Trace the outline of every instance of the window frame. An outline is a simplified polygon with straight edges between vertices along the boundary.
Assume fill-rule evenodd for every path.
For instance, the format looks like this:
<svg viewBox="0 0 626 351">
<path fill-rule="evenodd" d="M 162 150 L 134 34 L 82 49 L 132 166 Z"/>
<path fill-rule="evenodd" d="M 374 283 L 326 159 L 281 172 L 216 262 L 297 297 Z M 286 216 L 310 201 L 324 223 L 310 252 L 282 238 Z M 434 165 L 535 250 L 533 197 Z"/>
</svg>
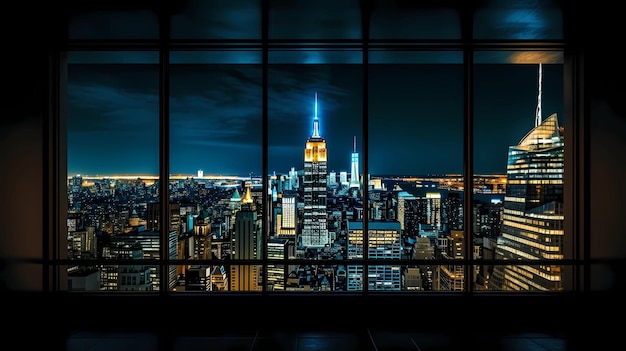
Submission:
<svg viewBox="0 0 626 351">
<path fill-rule="evenodd" d="M 564 122 L 573 132 L 565 144 L 565 178 L 564 182 L 565 228 L 571 239 L 565 241 L 572 258 L 558 261 L 564 266 L 571 268 L 573 281 L 568 283 L 567 291 L 588 290 L 590 263 L 585 259 L 589 253 L 586 225 L 589 209 L 584 206 L 584 199 L 588 197 L 588 188 L 583 182 L 588 176 L 586 168 L 588 142 L 585 127 L 588 122 L 583 116 L 584 104 L 581 85 L 582 73 L 579 68 L 582 64 L 582 57 L 564 40 L 536 41 L 528 40 L 472 40 L 473 11 L 469 6 L 457 5 L 460 12 L 462 38 L 458 40 L 404 40 L 399 43 L 394 40 L 370 40 L 367 34 L 369 28 L 367 6 L 361 6 L 363 39 L 329 40 L 328 48 L 357 47 L 362 50 L 363 84 L 363 136 L 362 171 L 368 174 L 368 108 L 367 104 L 368 84 L 368 50 L 376 47 L 422 50 L 462 50 L 464 59 L 464 134 L 463 169 L 465 189 L 471 189 L 474 177 L 473 166 L 473 54 L 475 50 L 561 50 L 564 56 Z M 66 260 L 64 240 L 67 206 L 65 194 L 67 194 L 67 136 L 65 92 L 67 69 L 66 64 L 67 52 L 74 50 L 157 50 L 160 60 L 159 114 L 160 128 L 160 180 L 169 179 L 169 104 L 170 94 L 169 77 L 170 51 L 191 49 L 196 50 L 231 47 L 232 40 L 174 40 L 169 38 L 170 19 L 166 9 L 159 8 L 160 39 L 128 41 L 71 40 L 65 37 L 60 49 L 53 53 L 50 65 L 54 75 L 52 79 L 59 93 L 49 98 L 53 110 L 47 152 L 51 160 L 54 177 L 48 180 L 49 230 L 43 244 L 47 257 L 44 269 L 44 289 L 54 291 L 66 291 L 64 265 L 75 264 L 77 260 Z M 305 48 L 319 41 L 307 40 L 289 41 L 268 38 L 268 23 L 269 1 L 262 1 L 262 39 L 235 41 L 235 45 L 258 48 L 262 52 L 263 174 L 269 174 L 268 163 L 268 54 L 272 49 L 290 47 Z M 489 260 L 473 260 L 471 226 L 464 225 L 465 259 L 455 261 L 465 267 L 465 277 L 470 276 L 473 265 L 489 263 Z M 168 259 L 167 245 L 161 245 L 161 259 L 157 261 L 145 260 L 146 265 L 159 265 L 163 273 L 168 266 L 189 263 L 185 261 Z M 168 182 L 161 181 L 160 213 L 169 213 L 169 195 Z M 464 196 L 464 217 L 471 218 L 472 196 Z M 243 260 L 242 263 L 268 265 L 267 250 L 262 260 Z M 473 284 L 465 283 L 463 293 L 474 295 Z M 166 284 L 160 284 L 159 295 L 169 295 Z M 269 228 L 263 225 L 263 243 L 267 243 Z M 430 260 L 430 264 L 441 265 L 449 263 L 445 260 Z M 161 230 L 161 243 L 167 243 L 167 231 Z M 163 228 L 169 228 L 169 216 L 163 216 Z M 354 294 L 365 295 L 372 293 L 365 288 Z M 267 219 L 269 206 L 264 205 L 263 217 Z M 268 177 L 264 177 L 263 188 L 269 189 Z M 363 260 L 364 270 L 373 262 Z M 191 263 L 209 263 L 214 261 L 195 260 Z M 364 233 L 367 229 L 367 214 L 364 219 Z M 367 198 L 368 191 L 364 189 L 363 197 Z M 264 285 L 262 295 L 268 294 Z M 406 294 L 403 290 L 392 294 Z M 367 235 L 363 245 L 368 246 Z M 352 295 L 340 291 L 339 295 Z M 403 260 L 393 264 L 405 264 Z M 119 260 L 121 264 L 131 262 Z M 492 264 L 503 264 L 493 260 Z M 420 294 L 408 292 L 411 296 Z M 544 261 L 531 261 L 536 264 Z"/>
</svg>

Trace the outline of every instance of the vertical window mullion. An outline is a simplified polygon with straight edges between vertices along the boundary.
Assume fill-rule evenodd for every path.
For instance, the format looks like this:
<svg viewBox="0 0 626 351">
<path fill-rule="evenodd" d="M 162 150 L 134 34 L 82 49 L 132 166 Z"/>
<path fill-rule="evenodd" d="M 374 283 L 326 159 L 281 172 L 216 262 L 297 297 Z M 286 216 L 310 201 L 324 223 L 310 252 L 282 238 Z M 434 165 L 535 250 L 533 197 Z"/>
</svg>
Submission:
<svg viewBox="0 0 626 351">
<path fill-rule="evenodd" d="M 65 99 L 67 82 L 67 54 L 59 52 L 50 56 L 48 65 L 52 77 L 49 84 L 49 121 L 57 121 L 44 125 L 44 145 L 50 145 L 48 153 L 44 153 L 44 166 L 49 169 L 48 174 L 58 175 L 58 178 L 45 178 L 43 183 L 44 195 L 49 194 L 44 199 L 45 208 L 44 215 L 44 223 L 48 222 L 48 230 L 43 232 L 43 288 L 45 292 L 67 290 L 67 273 L 63 273 L 63 267 L 58 264 L 59 259 L 67 259 L 66 242 L 61 239 L 66 227 L 68 207 L 66 197 L 62 195 L 67 193 L 67 124 Z M 49 203 L 53 207 L 46 207 Z"/>
<path fill-rule="evenodd" d="M 363 73 L 362 122 L 363 158 L 363 203 L 366 204 L 369 198 L 368 191 L 368 176 L 369 172 L 368 161 L 368 136 L 369 132 L 368 127 L 368 94 L 369 86 L 368 81 L 369 59 L 369 25 L 371 9 L 367 0 L 361 3 L 362 25 L 362 57 Z M 363 276 L 363 294 L 366 295 L 369 289 L 369 276 L 368 272 L 369 268 L 369 211 L 367 207 L 363 210 L 363 257 L 364 263 Z"/>
<path fill-rule="evenodd" d="M 67 241 L 61 238 L 66 238 L 67 229 L 68 207 L 67 197 L 68 191 L 67 181 L 68 177 L 67 168 L 68 157 L 67 122 L 67 75 L 68 70 L 67 49 L 62 43 L 66 43 L 69 24 L 69 13 L 64 13 L 58 27 L 54 27 L 53 35 L 55 48 L 54 53 L 49 57 L 48 68 L 50 72 L 48 99 L 49 106 L 48 113 L 48 122 L 44 126 L 44 145 L 49 146 L 44 154 L 44 169 L 48 169 L 48 174 L 57 175 L 57 178 L 49 179 L 44 178 L 43 184 L 44 204 L 43 222 L 48 224 L 47 231 L 43 231 L 43 257 L 44 261 L 42 279 L 42 287 L 45 292 L 68 290 L 68 278 L 67 269 L 57 263 L 68 258 Z"/>
<path fill-rule="evenodd" d="M 465 84 L 465 99 L 464 104 L 465 108 L 464 129 L 464 184 L 465 192 L 463 208 L 464 214 L 464 218 L 471 219 L 473 214 L 473 140 L 473 50 L 466 47 L 464 50 L 464 60 L 465 72 L 464 76 Z M 469 293 L 473 293 L 473 266 L 474 262 L 473 251 L 472 225 L 466 220 L 463 225 L 463 234 L 464 254 L 466 261 L 464 279 L 464 292 Z"/>
<path fill-rule="evenodd" d="M 464 174 L 464 185 L 465 193 L 463 199 L 463 216 L 467 219 L 471 219 L 473 215 L 473 134 L 473 45 L 473 13 L 470 6 L 459 9 L 461 12 L 461 21 L 462 39 L 465 44 L 463 48 L 464 82 L 464 144 L 463 164 Z M 464 220 L 463 227 L 463 244 L 464 248 L 463 253 L 466 263 L 464 267 L 464 282 L 463 292 L 470 294 L 473 292 L 473 251 L 472 226 L 468 220 Z"/>
<path fill-rule="evenodd" d="M 159 145 L 159 168 L 160 214 L 159 218 L 160 236 L 160 259 L 159 263 L 160 275 L 159 293 L 163 295 L 167 294 L 169 284 L 168 283 L 169 276 L 168 271 L 171 263 L 169 259 L 169 241 L 170 221 L 169 198 L 169 186 L 170 130 L 170 115 L 169 62 L 169 48 L 170 22 L 168 13 L 162 9 L 159 15 L 159 27 L 160 31 L 159 44 L 159 122 L 160 120 L 159 133 L 160 142 Z"/>
<path fill-rule="evenodd" d="M 261 74 L 262 84 L 262 138 L 263 142 L 262 147 L 262 173 L 263 179 L 262 183 L 263 193 L 266 195 L 270 185 L 269 183 L 268 148 L 268 37 L 269 33 L 268 29 L 269 13 L 269 0 L 263 0 L 261 3 L 261 16 L 262 62 Z M 262 228 L 261 232 L 263 245 L 262 252 L 262 275 L 262 294 L 267 294 L 268 272 L 268 241 L 270 228 L 267 222 L 270 214 L 270 201 L 268 197 L 264 195 L 262 199 L 263 207 L 263 211 Z"/>
</svg>

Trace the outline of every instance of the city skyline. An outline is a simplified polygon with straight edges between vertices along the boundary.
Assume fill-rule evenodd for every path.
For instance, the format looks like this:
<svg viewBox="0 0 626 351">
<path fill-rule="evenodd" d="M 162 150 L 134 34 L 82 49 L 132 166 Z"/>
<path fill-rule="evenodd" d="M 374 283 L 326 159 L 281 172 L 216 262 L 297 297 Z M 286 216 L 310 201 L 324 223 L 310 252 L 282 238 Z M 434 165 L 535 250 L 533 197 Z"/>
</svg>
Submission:
<svg viewBox="0 0 626 351">
<path fill-rule="evenodd" d="M 350 171 L 355 136 L 363 175 L 363 109 L 368 108 L 369 174 L 423 175 L 428 174 L 462 174 L 463 150 L 462 65 L 372 65 L 368 75 L 369 94 L 367 105 L 363 101 L 362 65 L 270 65 L 268 76 L 268 173 L 287 173 L 291 168 L 302 169 L 302 154 L 306 138 L 310 136 L 314 107 L 314 97 L 317 92 L 321 136 L 327 140 L 329 152 L 328 171 Z M 206 175 L 233 175 L 262 174 L 262 81 L 260 65 L 246 65 L 175 65 L 171 67 L 170 88 L 170 174 L 196 174 L 199 169 Z M 134 65 L 70 65 L 68 80 L 68 175 L 159 174 L 158 169 L 158 66 L 146 64 Z M 505 174 L 507 147 L 516 144 L 534 125 L 538 87 L 537 64 L 476 65 L 474 96 L 474 170 L 476 174 Z M 542 100 L 543 118 L 555 112 L 562 119 L 563 92 L 562 65 L 543 65 Z"/>
</svg>

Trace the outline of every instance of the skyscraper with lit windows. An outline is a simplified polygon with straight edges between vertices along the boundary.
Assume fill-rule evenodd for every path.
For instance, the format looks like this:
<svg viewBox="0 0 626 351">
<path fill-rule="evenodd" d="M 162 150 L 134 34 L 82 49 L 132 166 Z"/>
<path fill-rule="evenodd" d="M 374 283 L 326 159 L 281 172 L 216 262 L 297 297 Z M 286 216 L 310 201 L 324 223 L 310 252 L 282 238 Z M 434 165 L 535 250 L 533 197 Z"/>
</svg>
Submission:
<svg viewBox="0 0 626 351">
<path fill-rule="evenodd" d="M 294 254 L 293 242 L 285 238 L 270 238 L 267 242 L 267 255 L 269 260 L 280 260 L 293 258 Z M 282 264 L 268 264 L 267 269 L 267 288 L 271 291 L 281 291 L 285 289 L 287 279 L 288 265 Z"/>
<path fill-rule="evenodd" d="M 277 218 L 277 236 L 288 236 L 293 239 L 295 236 L 297 228 L 297 195 L 295 191 L 285 190 L 282 194 L 280 201 L 281 201 L 281 208 L 280 219 Z"/>
<path fill-rule="evenodd" d="M 438 230 L 442 230 L 441 205 L 441 193 L 437 192 L 428 192 L 425 197 L 426 211 L 426 223 L 432 226 Z"/>
<path fill-rule="evenodd" d="M 563 207 L 564 141 L 557 115 L 553 114 L 543 121 L 541 117 L 541 64 L 539 70 L 539 95 L 537 111 L 535 118 L 535 127 L 524 136 L 517 145 L 510 146 L 508 151 L 506 195 L 504 201 L 502 231 L 497 240 L 495 255 L 497 259 L 516 261 L 520 260 L 563 259 L 564 212 Z M 513 265 L 496 265 L 489 283 L 489 289 L 501 290 L 546 291 L 562 290 L 562 266 L 549 264 L 523 265 L 517 263 Z"/>
<path fill-rule="evenodd" d="M 364 266 L 359 264 L 347 265 L 347 290 L 352 291 L 356 291 L 363 290 L 365 284 L 367 284 L 369 290 L 375 290 L 398 291 L 402 289 L 402 274 L 400 265 L 369 265 L 367 268 L 367 274 L 364 278 Z M 395 220 L 390 221 L 370 221 L 368 224 L 368 259 L 393 260 L 401 260 L 401 234 L 400 223 Z M 362 221 L 348 221 L 348 234 L 347 255 L 348 259 L 364 259 L 364 229 Z"/>
<path fill-rule="evenodd" d="M 330 238 L 327 226 L 328 219 L 326 210 L 327 198 L 327 155 L 326 140 L 320 136 L 319 126 L 317 94 L 315 96 L 315 110 L 313 124 L 313 133 L 306 141 L 305 146 L 304 157 L 303 197 L 304 203 L 303 224 L 301 236 L 301 246 L 308 248 L 320 248 L 330 243 Z"/>
<path fill-rule="evenodd" d="M 260 227 L 251 193 L 250 185 L 247 185 L 245 196 L 242 200 L 242 205 L 241 209 L 237 211 L 235 220 L 234 233 L 231 244 L 231 257 L 232 261 L 257 259 L 261 259 L 262 248 Z M 259 291 L 263 287 L 259 284 L 260 274 L 260 269 L 258 265 L 233 264 L 230 268 L 230 287 L 231 291 Z"/>
</svg>

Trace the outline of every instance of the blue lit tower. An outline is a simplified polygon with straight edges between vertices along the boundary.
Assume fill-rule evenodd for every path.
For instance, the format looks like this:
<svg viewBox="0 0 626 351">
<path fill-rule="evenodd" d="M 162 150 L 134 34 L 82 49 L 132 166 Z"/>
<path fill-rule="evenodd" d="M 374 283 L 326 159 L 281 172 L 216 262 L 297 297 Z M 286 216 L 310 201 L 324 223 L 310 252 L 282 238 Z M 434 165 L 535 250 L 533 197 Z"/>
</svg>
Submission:
<svg viewBox="0 0 626 351">
<path fill-rule="evenodd" d="M 304 154 L 304 166 L 303 189 L 304 211 L 302 232 L 301 235 L 301 246 L 308 248 L 320 248 L 330 243 L 330 238 L 327 226 L 327 214 L 326 210 L 327 196 L 327 151 L 325 139 L 320 136 L 319 132 L 318 105 L 316 92 L 313 125 L 313 134 L 306 140 Z"/>
<path fill-rule="evenodd" d="M 357 151 L 356 140 L 356 136 L 354 136 L 353 143 L 353 151 L 351 155 L 351 169 L 350 188 L 355 188 L 360 189 L 359 163 L 359 156 Z"/>
<path fill-rule="evenodd" d="M 564 144 L 562 133 L 556 114 L 552 114 L 543 121 L 541 117 L 541 65 L 539 65 L 539 85 L 538 104 L 535 120 L 535 125 L 520 141 L 517 145 L 510 146 L 508 151 L 506 195 L 504 200 L 503 219 L 501 234 L 498 238 L 495 253 L 497 259 L 515 261 L 522 260 L 563 259 L 564 216 L 563 202 Z M 545 264 L 529 265 L 494 265 L 494 271 L 489 283 L 489 289 L 501 290 L 546 291 L 562 290 L 562 266 Z"/>
</svg>

